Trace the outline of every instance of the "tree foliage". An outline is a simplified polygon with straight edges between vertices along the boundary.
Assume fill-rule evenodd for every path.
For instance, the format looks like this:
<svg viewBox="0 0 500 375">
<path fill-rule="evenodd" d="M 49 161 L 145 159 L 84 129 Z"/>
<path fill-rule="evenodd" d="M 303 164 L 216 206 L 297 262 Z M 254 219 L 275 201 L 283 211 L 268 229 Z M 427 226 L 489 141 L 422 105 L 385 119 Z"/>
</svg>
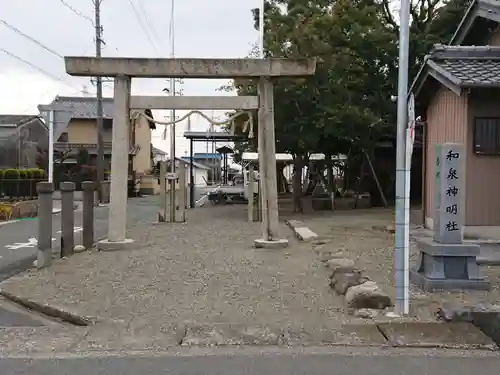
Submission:
<svg viewBox="0 0 500 375">
<path fill-rule="evenodd" d="M 346 154 L 359 157 L 370 152 L 381 138 L 395 138 L 396 106 L 391 100 L 391 96 L 397 93 L 399 18 L 396 11 L 400 3 L 392 0 L 267 0 L 265 7 L 265 54 L 269 57 L 313 57 L 317 59 L 317 70 L 314 76 L 303 79 L 280 79 L 275 81 L 275 115 L 276 151 L 290 153 L 301 163 L 312 153 L 323 153 L 327 155 Z M 418 71 L 426 54 L 435 43 L 448 43 L 471 0 L 413 0 L 411 4 L 410 50 L 410 83 Z M 249 80 L 235 80 L 226 90 L 235 89 L 239 95 L 257 95 L 256 82 Z M 257 143 L 255 139 L 235 145 L 238 150 L 256 150 Z M 259 9 L 252 9 L 255 29 L 259 29 Z M 256 57 L 256 47 L 250 53 L 250 57 Z M 256 112 L 253 123 L 258 126 Z M 240 118 L 238 126 L 246 119 Z"/>
</svg>

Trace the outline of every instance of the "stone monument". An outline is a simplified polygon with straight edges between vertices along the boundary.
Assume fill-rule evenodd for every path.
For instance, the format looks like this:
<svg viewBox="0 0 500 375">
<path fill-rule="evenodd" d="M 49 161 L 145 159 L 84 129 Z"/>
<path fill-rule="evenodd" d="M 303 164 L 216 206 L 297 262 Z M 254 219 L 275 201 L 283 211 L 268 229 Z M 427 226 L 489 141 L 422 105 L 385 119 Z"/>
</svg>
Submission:
<svg viewBox="0 0 500 375">
<path fill-rule="evenodd" d="M 418 239 L 419 255 L 417 269 L 409 271 L 411 281 L 426 290 L 447 289 L 473 289 L 488 290 L 490 285 L 480 274 L 476 259 L 480 252 L 480 245 L 463 241 L 463 230 L 465 202 L 465 152 L 463 144 L 451 143 L 437 145 L 436 154 L 436 161 L 434 230 L 433 237 Z"/>
</svg>

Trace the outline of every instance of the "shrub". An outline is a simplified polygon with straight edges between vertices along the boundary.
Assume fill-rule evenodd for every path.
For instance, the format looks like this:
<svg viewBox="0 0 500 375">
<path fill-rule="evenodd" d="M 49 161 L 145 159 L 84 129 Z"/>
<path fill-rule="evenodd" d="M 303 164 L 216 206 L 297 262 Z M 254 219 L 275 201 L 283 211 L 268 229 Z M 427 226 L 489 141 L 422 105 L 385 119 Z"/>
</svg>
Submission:
<svg viewBox="0 0 500 375">
<path fill-rule="evenodd" d="M 0 197 L 3 197 L 4 193 L 3 179 L 4 175 L 4 171 L 0 169 Z"/>
<path fill-rule="evenodd" d="M 31 199 L 37 196 L 36 184 L 44 179 L 45 175 L 45 170 L 38 168 L 32 168 L 30 169 L 14 169 L 0 170 L 0 196 L 6 196 L 13 200 L 24 198 L 29 198 Z"/>
<path fill-rule="evenodd" d="M 10 197 L 11 199 L 18 198 L 19 194 L 18 189 L 18 187 L 20 176 L 19 170 L 15 169 L 8 169 L 4 171 L 4 179 L 3 177 L 4 184 L 4 189 L 5 195 Z"/>
</svg>

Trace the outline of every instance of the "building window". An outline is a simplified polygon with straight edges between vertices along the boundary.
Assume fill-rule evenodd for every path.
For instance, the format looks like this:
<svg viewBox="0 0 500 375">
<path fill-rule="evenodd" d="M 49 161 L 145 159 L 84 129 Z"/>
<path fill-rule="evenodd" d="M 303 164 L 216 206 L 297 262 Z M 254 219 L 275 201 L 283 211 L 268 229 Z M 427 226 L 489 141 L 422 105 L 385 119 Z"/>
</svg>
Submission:
<svg viewBox="0 0 500 375">
<path fill-rule="evenodd" d="M 500 117 L 477 117 L 474 119 L 473 136 L 473 147 L 474 153 L 482 155 L 500 155 Z"/>
</svg>

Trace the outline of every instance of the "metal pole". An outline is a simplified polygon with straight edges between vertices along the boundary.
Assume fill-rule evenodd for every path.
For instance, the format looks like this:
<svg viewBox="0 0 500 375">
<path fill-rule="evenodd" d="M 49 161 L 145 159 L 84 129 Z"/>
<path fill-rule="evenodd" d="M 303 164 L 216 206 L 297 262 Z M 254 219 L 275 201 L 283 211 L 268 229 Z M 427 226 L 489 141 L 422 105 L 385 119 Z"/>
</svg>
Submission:
<svg viewBox="0 0 500 375">
<path fill-rule="evenodd" d="M 102 91 L 102 77 L 96 77 L 97 87 L 97 154 L 97 189 L 99 202 L 103 202 L 102 182 L 104 179 L 104 156 L 103 125 L 103 106 L 102 102 L 103 98 Z M 102 0 L 94 0 L 95 10 L 95 37 L 96 57 L 101 58 L 102 29 L 100 19 L 100 5 Z"/>
<path fill-rule="evenodd" d="M 264 26 L 265 19 L 264 18 L 265 4 L 265 0 L 262 0 L 261 8 L 259 10 L 259 56 L 262 60 L 265 56 L 264 55 Z"/>
<path fill-rule="evenodd" d="M 49 112 L 48 110 L 48 116 L 49 138 L 48 161 L 48 182 L 52 183 L 53 181 L 54 159 L 54 111 L 50 110 Z"/>
<path fill-rule="evenodd" d="M 68 257 L 73 254 L 74 248 L 74 197 L 75 183 L 66 181 L 60 183 L 61 199 L 61 253 L 61 257 Z"/>
<path fill-rule="evenodd" d="M 176 149 L 175 151 L 176 144 L 175 139 L 176 135 L 175 128 L 176 124 L 172 122 L 170 136 L 171 134 L 171 172 L 175 173 L 176 169 L 175 165 L 176 157 Z M 171 21 L 170 25 L 171 47 L 171 57 L 174 58 L 175 56 L 175 42 L 174 31 L 175 27 L 174 22 L 175 4 L 175 0 L 171 0 Z M 176 212 L 175 183 L 172 183 L 171 186 L 170 216 L 172 222 L 175 222 Z M 176 91 L 175 78 L 170 78 L 170 92 L 172 96 L 176 96 Z M 174 108 L 171 112 L 171 121 L 174 122 L 175 120 L 176 112 Z"/>
<path fill-rule="evenodd" d="M 190 206 L 191 208 L 195 208 L 195 194 L 194 187 L 195 189 L 194 182 L 193 159 L 193 143 L 194 143 L 193 139 L 190 139 Z"/>
<path fill-rule="evenodd" d="M 406 193 L 405 179 L 406 139 L 407 115 L 408 81 L 409 28 L 410 8 L 410 0 L 402 0 L 400 10 L 399 60 L 398 83 L 397 112 L 396 178 L 396 183 L 395 244 L 395 278 L 396 292 L 395 311 L 400 314 L 409 314 L 409 277 L 405 259 L 410 255 L 405 252 L 406 233 L 405 229 Z"/>
</svg>

